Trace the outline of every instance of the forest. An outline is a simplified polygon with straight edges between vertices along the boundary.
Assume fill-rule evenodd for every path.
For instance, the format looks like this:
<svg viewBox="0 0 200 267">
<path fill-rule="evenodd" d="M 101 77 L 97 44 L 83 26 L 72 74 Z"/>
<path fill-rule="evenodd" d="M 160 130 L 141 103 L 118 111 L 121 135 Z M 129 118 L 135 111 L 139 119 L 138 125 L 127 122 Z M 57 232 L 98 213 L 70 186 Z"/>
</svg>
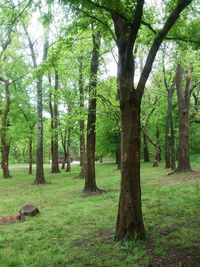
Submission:
<svg viewBox="0 0 200 267">
<path fill-rule="evenodd" d="M 29 266 L 42 267 L 114 267 L 118 266 L 143 267 L 200 267 L 200 63 L 200 2 L 196 0 L 59 0 L 0 0 L 0 198 L 0 266 L 5 267 Z"/>
</svg>

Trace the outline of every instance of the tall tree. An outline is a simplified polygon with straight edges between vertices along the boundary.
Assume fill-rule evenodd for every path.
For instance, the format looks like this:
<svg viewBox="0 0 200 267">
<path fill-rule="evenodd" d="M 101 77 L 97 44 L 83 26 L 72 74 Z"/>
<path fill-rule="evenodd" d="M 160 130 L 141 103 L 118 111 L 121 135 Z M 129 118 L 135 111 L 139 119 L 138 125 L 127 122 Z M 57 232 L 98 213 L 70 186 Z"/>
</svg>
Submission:
<svg viewBox="0 0 200 267">
<path fill-rule="evenodd" d="M 99 58 L 100 48 L 101 36 L 99 31 L 93 29 L 92 39 L 93 41 L 93 47 L 91 59 L 90 79 L 89 84 L 89 103 L 88 112 L 87 129 L 87 133 L 86 156 L 86 166 L 85 181 L 84 192 L 99 192 L 100 189 L 98 188 L 96 184 L 95 169 L 95 155 L 96 135 L 95 131 L 96 117 L 96 94 L 97 80 L 97 76 L 99 65 Z"/>
<path fill-rule="evenodd" d="M 176 170 L 177 172 L 186 171 L 191 171 L 191 168 L 189 156 L 189 117 L 190 99 L 192 84 L 192 67 L 188 68 L 186 76 L 185 89 L 183 89 L 183 76 L 184 70 L 180 64 L 177 64 L 176 77 L 176 85 L 178 101 L 179 126 L 179 140 L 178 161 L 178 165 Z"/>
<path fill-rule="evenodd" d="M 118 49 L 118 71 L 119 93 L 121 116 L 121 181 L 121 187 L 115 236 L 116 240 L 120 240 L 129 239 L 136 235 L 138 238 L 143 239 L 145 235 L 142 213 L 141 200 L 140 175 L 140 136 L 141 132 L 140 117 L 141 101 L 146 83 L 152 68 L 153 63 L 160 46 L 168 33 L 179 17 L 181 13 L 193 0 L 179 0 L 170 13 L 166 15 L 160 29 L 155 31 L 151 24 L 143 20 L 144 0 L 135 0 L 134 2 L 126 1 L 118 1 L 117 5 L 115 0 L 107 1 L 101 1 L 85 0 L 83 1 L 71 1 L 77 10 L 81 5 L 83 13 L 91 18 L 96 19 L 111 33 L 116 42 Z M 137 40 L 138 33 L 143 23 L 156 35 L 149 49 L 148 55 L 139 79 L 138 85 L 135 87 L 134 83 L 135 73 L 135 57 L 132 53 Z M 110 26 L 110 19 L 104 20 L 103 12 L 110 16 L 114 24 L 115 35 Z M 89 7 L 95 12 L 87 12 Z M 98 15 L 97 10 L 101 10 Z"/>
<path fill-rule="evenodd" d="M 50 91 L 49 96 L 49 106 L 51 118 L 51 157 L 52 161 L 51 166 L 51 172 L 54 173 L 60 173 L 59 167 L 58 156 L 58 94 L 59 82 L 59 78 L 57 69 L 55 69 L 55 76 L 54 80 L 55 80 L 54 90 L 52 94 Z M 51 86 L 51 77 L 49 77 L 49 80 Z"/>
<path fill-rule="evenodd" d="M 5 102 L 4 108 L 0 107 L 1 125 L 0 130 L 1 128 L 1 160 L 2 158 L 1 166 L 3 170 L 3 178 L 11 178 L 10 172 L 9 169 L 9 151 L 10 147 L 9 143 L 7 139 L 8 121 L 8 117 L 10 109 L 10 92 L 9 87 L 10 85 L 9 80 L 3 79 L 5 78 L 0 77 L 0 81 L 4 84 Z"/>
<path fill-rule="evenodd" d="M 79 95 L 80 113 L 80 123 L 79 121 L 80 127 L 80 169 L 81 167 L 80 174 L 80 178 L 84 178 L 85 176 L 85 160 L 86 156 L 85 141 L 85 121 L 83 117 L 82 113 L 84 110 L 84 93 L 83 74 L 83 58 L 81 55 L 78 59 L 79 63 L 79 86 L 78 84 L 79 90 Z"/>
</svg>

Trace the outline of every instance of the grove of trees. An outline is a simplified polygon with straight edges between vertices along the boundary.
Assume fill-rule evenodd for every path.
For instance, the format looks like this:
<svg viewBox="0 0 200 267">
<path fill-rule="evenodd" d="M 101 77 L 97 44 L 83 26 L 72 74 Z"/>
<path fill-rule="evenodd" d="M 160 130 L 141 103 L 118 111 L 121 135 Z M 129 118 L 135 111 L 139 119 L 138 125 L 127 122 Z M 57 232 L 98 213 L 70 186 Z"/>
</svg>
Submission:
<svg viewBox="0 0 200 267">
<path fill-rule="evenodd" d="M 200 38 L 199 31 L 200 19 L 199 15 L 200 3 L 196 0 L 159 1 L 129 0 L 120 1 L 110 0 L 68 0 L 56 1 L 50 0 L 2 1 L 0 5 L 0 103 L 1 166 L 3 178 L 15 178 L 15 174 L 10 172 L 9 163 L 29 163 L 27 171 L 31 176 L 33 172 L 32 164 L 36 164 L 34 184 L 45 184 L 44 163 L 51 163 L 49 171 L 59 176 L 60 170 L 70 171 L 72 158 L 80 158 L 80 173 L 78 178 L 85 179 L 84 194 L 99 194 L 107 188 L 98 188 L 95 172 L 95 161 L 109 157 L 115 160 L 121 174 L 120 194 L 116 224 L 115 237 L 117 241 L 135 238 L 144 239 L 145 233 L 142 211 L 140 171 L 140 161 L 152 161 L 154 166 L 158 166 L 160 160 L 165 161 L 165 166 L 173 176 L 173 172 L 192 172 L 190 156 L 200 154 L 200 65 Z"/>
</svg>

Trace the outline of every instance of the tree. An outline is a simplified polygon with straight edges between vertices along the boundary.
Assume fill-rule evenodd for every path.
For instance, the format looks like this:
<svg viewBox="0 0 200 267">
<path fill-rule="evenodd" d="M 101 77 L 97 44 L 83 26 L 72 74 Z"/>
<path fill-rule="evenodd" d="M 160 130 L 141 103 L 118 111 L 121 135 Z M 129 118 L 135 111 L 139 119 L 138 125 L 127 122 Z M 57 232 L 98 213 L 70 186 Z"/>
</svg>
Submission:
<svg viewBox="0 0 200 267">
<path fill-rule="evenodd" d="M 183 73 L 184 71 L 180 64 L 177 64 L 176 77 L 176 85 L 178 101 L 179 124 L 179 140 L 178 161 L 178 165 L 176 170 L 177 172 L 186 171 L 191 171 L 191 168 L 189 156 L 189 115 L 190 99 L 192 84 L 192 67 L 188 68 L 186 78 L 185 89 L 183 89 Z"/>
<path fill-rule="evenodd" d="M 116 240 L 130 239 L 136 235 L 139 239 L 143 239 L 145 235 L 142 213 L 141 200 L 140 175 L 140 135 L 141 131 L 140 118 L 141 101 L 146 83 L 150 73 L 157 53 L 164 39 L 172 27 L 178 19 L 181 13 L 193 0 L 180 0 L 168 16 L 161 29 L 154 31 L 155 35 L 149 50 L 146 61 L 139 79 L 138 85 L 135 88 L 134 83 L 135 70 L 134 67 L 135 58 L 133 55 L 133 49 L 136 43 L 139 30 L 143 23 L 144 23 L 152 30 L 152 25 L 143 21 L 144 1 L 138 0 L 131 3 L 128 1 L 120 1 L 116 7 L 115 1 L 96 1 L 88 0 L 81 3 L 87 2 L 91 7 L 103 10 L 110 15 L 114 24 L 115 34 L 111 33 L 115 39 L 118 49 L 118 70 L 119 92 L 121 116 L 121 157 L 121 186 L 115 236 Z M 109 24 L 103 21 L 102 24 L 112 33 Z M 85 10 L 82 11 L 90 17 L 93 16 Z M 102 21 L 102 17 L 97 20 Z"/>
<path fill-rule="evenodd" d="M 37 95 L 37 144 L 36 171 L 36 176 L 34 182 L 34 184 L 43 184 L 46 182 L 44 177 L 43 160 L 43 120 L 42 122 L 43 114 L 42 116 L 43 108 L 43 71 L 39 69 L 38 63 L 37 62 L 36 53 L 34 48 L 34 44 L 30 36 L 25 24 L 22 22 L 25 34 L 26 34 L 31 55 L 33 67 L 35 71 L 39 70 L 37 74 L 36 76 L 38 76 L 36 81 Z M 49 27 L 50 23 L 49 18 L 47 20 L 47 25 L 45 21 L 44 24 L 45 35 L 44 39 L 43 50 L 42 62 L 44 63 L 47 59 L 48 50 L 49 42 Z M 48 13 L 46 17 L 45 18 L 50 17 L 50 5 L 48 5 Z"/>
<path fill-rule="evenodd" d="M 85 181 L 84 192 L 98 192 L 101 190 L 97 187 L 96 183 L 95 170 L 95 153 L 96 135 L 95 131 L 96 117 L 96 98 L 97 76 L 99 64 L 99 58 L 100 48 L 101 36 L 99 31 L 94 29 L 94 25 L 93 28 L 94 32 L 92 33 L 93 47 L 91 59 L 90 81 L 89 82 L 89 105 L 88 109 L 87 132 L 86 155 L 86 166 Z"/>
<path fill-rule="evenodd" d="M 51 157 L 52 161 L 51 166 L 51 172 L 54 173 L 60 173 L 59 167 L 58 156 L 58 95 L 59 79 L 58 72 L 55 68 L 55 81 L 54 90 L 52 94 L 50 91 L 49 96 L 49 106 L 51 118 Z M 49 81 L 51 87 L 51 78 L 49 73 Z"/>
<path fill-rule="evenodd" d="M 5 78 L 0 77 L 0 81 L 4 84 L 5 100 L 5 105 L 4 109 L 0 108 L 1 124 L 1 157 L 2 159 L 1 166 L 3 170 L 3 178 L 11 178 L 11 176 L 9 170 L 9 152 L 10 146 L 8 141 L 7 140 L 8 119 L 8 117 L 10 109 L 10 92 L 9 88 L 10 84 L 9 80 L 3 79 Z"/>
</svg>

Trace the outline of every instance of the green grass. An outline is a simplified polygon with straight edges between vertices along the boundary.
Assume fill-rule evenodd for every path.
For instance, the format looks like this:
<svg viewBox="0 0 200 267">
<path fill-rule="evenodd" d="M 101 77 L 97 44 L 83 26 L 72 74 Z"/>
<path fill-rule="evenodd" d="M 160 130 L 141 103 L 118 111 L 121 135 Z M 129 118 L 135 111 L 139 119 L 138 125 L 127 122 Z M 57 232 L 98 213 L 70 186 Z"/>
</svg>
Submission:
<svg viewBox="0 0 200 267">
<path fill-rule="evenodd" d="M 30 203 L 35 204 L 40 210 L 40 216 L 27 219 L 24 223 L 7 224 L 0 227 L 0 267 L 22 267 L 26 266 L 43 267 L 51 267 L 56 266 L 67 267 L 97 267 L 150 266 L 162 266 L 162 262 L 169 253 L 169 249 L 181 248 L 191 252 L 196 257 L 193 247 L 200 245 L 200 230 L 199 226 L 200 216 L 200 175 L 196 173 L 192 174 L 180 174 L 168 176 L 162 164 L 157 168 L 152 168 L 152 164 L 142 164 L 142 192 L 144 221 L 146 230 L 146 239 L 144 243 L 134 240 L 122 244 L 113 242 L 119 194 L 120 175 L 114 164 L 97 164 L 97 183 L 100 188 L 106 189 L 109 191 L 100 195 L 86 196 L 82 191 L 84 184 L 83 180 L 73 178 L 79 174 L 79 166 L 73 166 L 71 174 L 64 172 L 55 175 L 48 173 L 50 169 L 46 168 L 45 178 L 51 184 L 41 185 L 31 185 L 35 175 L 27 176 L 27 167 L 18 165 L 11 166 L 12 179 L 0 179 L 0 216 L 16 214 L 21 206 Z M 195 169 L 200 169 L 200 165 L 196 162 Z"/>
</svg>

